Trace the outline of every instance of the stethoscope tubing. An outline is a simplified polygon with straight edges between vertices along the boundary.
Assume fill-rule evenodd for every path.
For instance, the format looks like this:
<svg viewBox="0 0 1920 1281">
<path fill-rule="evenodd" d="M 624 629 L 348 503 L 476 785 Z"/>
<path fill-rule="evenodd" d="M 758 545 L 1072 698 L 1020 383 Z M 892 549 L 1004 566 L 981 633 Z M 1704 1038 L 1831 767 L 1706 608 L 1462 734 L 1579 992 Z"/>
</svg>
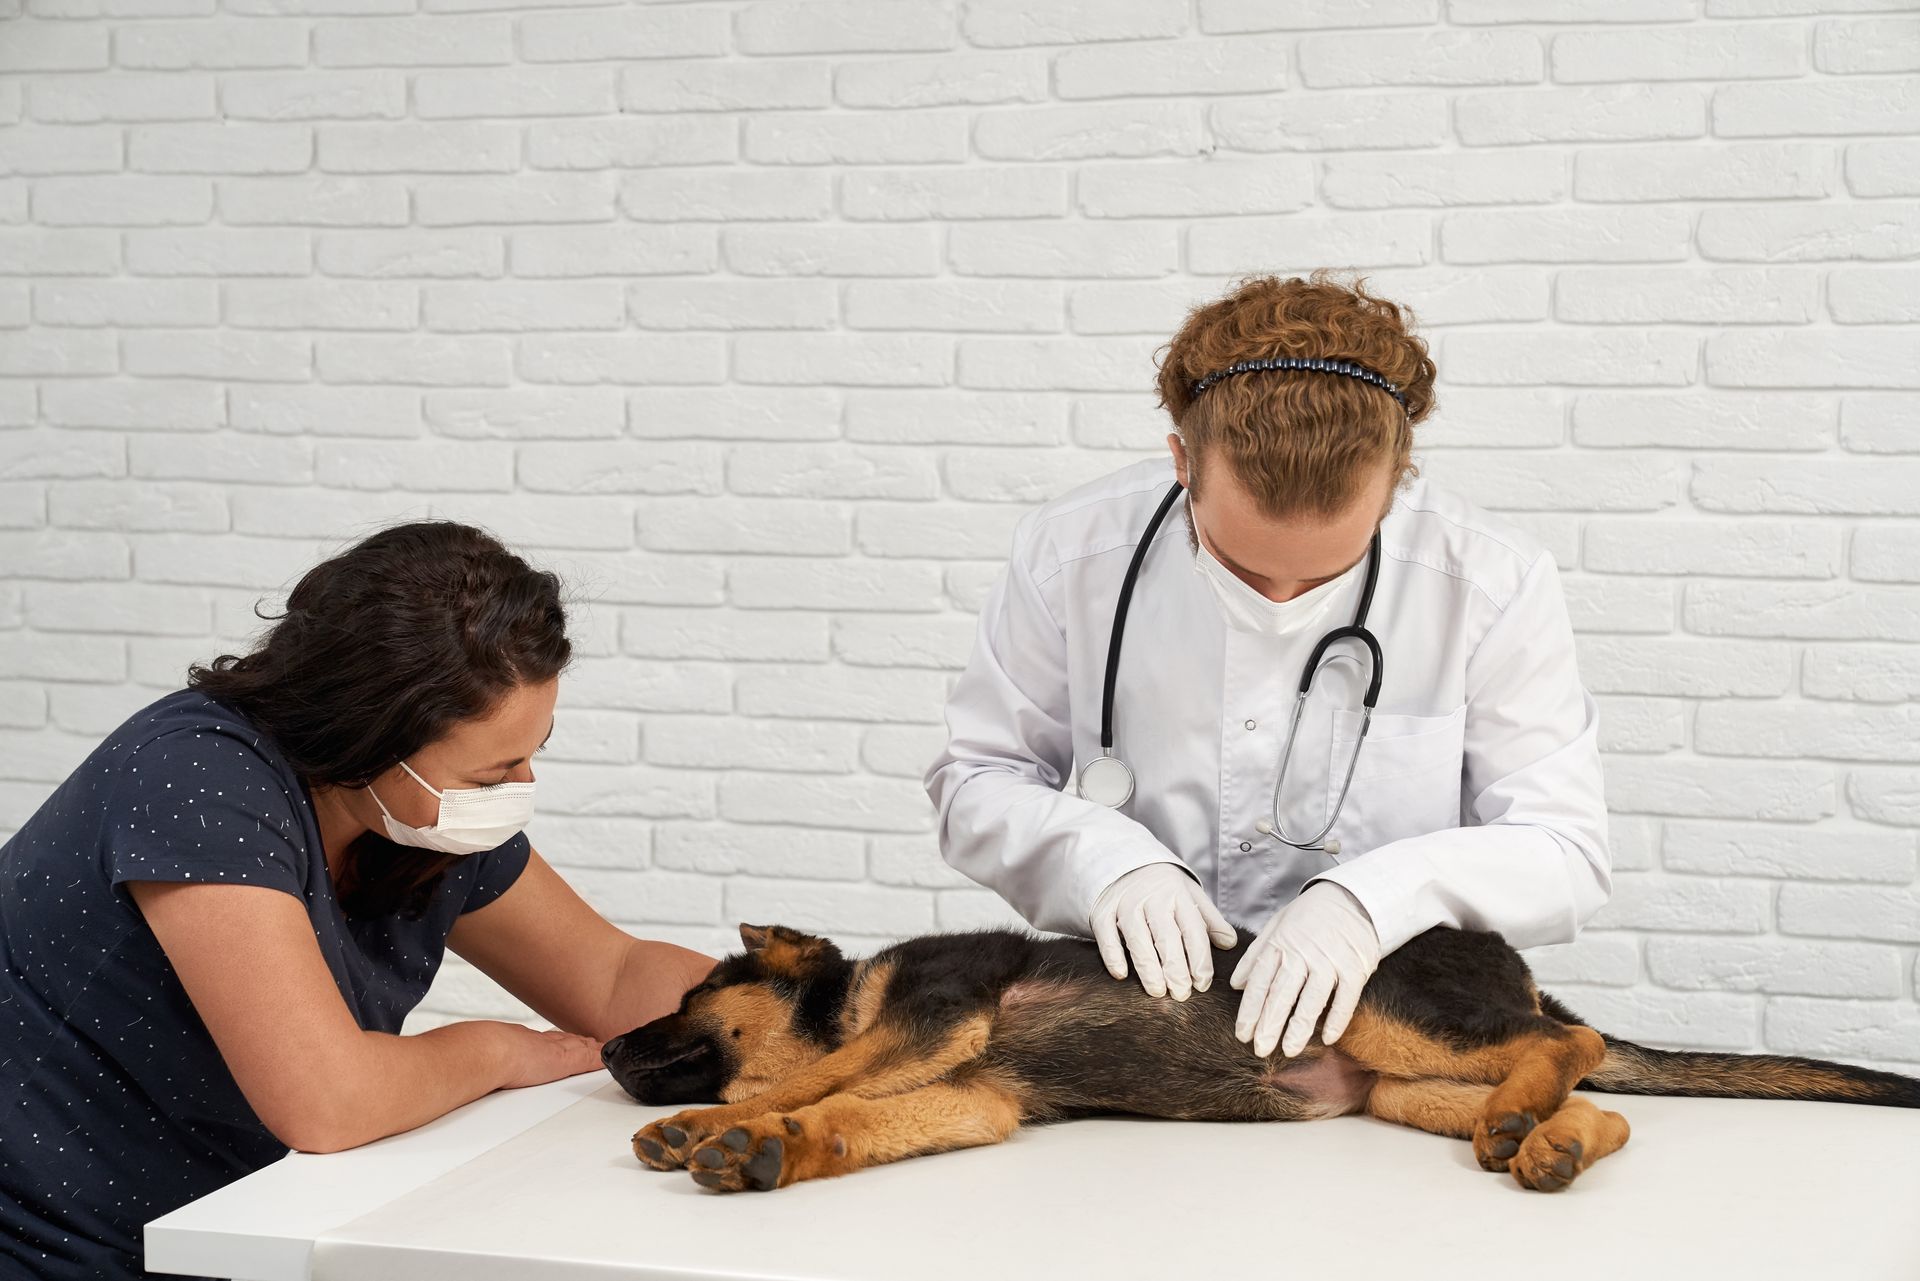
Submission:
<svg viewBox="0 0 1920 1281">
<path fill-rule="evenodd" d="M 1326 632 L 1315 646 L 1303 668 L 1269 807 L 1268 823 L 1274 836 L 1291 847 L 1306 850 L 1322 850 L 1321 843 L 1336 823 L 1349 790 L 1383 680 L 1384 658 L 1377 638 L 1365 625 L 1377 583 L 1381 556 L 1381 538 L 1377 527 L 1369 543 L 1367 574 L 1352 624 Z M 1320 831 L 1303 842 L 1286 836 L 1277 813 L 1279 791 L 1287 770 L 1304 705 L 1327 648 L 1350 638 L 1366 646 L 1371 662 L 1370 680 L 1362 698 L 1363 720 L 1331 816 Z M 1132 771 L 1113 751 L 1115 698 L 1122 641 L 1133 594 L 1144 559 L 1166 517 L 1185 488 L 1176 480 L 1159 503 L 1132 555 L 1116 601 L 1103 681 L 1099 756 L 1083 765 L 1078 782 L 1079 795 L 1116 808 L 1131 798 L 1135 786 Z"/>
</svg>

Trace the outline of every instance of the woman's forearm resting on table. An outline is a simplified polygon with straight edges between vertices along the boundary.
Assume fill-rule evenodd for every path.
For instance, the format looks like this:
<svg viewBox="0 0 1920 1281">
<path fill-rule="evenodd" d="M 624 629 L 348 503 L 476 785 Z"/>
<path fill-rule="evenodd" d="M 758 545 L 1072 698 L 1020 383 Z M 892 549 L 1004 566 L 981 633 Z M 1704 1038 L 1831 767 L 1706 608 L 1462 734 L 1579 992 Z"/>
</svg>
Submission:
<svg viewBox="0 0 1920 1281">
<path fill-rule="evenodd" d="M 333 1151 L 413 1128 L 520 1077 L 555 1056 L 528 1029 L 505 1022 L 461 1022 L 414 1036 L 364 1031 L 349 1009 L 317 945 L 302 900 L 271 888 L 225 884 L 128 882 L 128 889 L 255 1116 L 278 1140 L 304 1151 Z"/>
<path fill-rule="evenodd" d="M 267 1122 L 284 1143 L 303 1151 L 322 1152 L 349 1148 L 418 1126 L 497 1089 L 519 1084 L 520 1062 L 534 1034 L 514 1023 L 466 1020 L 407 1036 L 364 1031 L 331 1083 L 312 1091 L 281 1126 Z M 633 938 L 614 974 L 605 1006 L 592 1025 L 571 1030 L 601 1042 L 677 1009 L 685 990 L 701 981 L 714 964 L 713 958 L 674 944 Z"/>
<path fill-rule="evenodd" d="M 253 1103 L 264 1124 L 285 1144 L 299 1151 L 321 1153 L 349 1149 L 426 1123 L 508 1084 L 514 1048 L 508 1038 L 520 1028 L 498 1022 L 465 1020 L 407 1036 L 363 1031 L 346 1047 L 325 1080 L 289 1081 L 296 1089 L 270 1091 Z"/>
</svg>

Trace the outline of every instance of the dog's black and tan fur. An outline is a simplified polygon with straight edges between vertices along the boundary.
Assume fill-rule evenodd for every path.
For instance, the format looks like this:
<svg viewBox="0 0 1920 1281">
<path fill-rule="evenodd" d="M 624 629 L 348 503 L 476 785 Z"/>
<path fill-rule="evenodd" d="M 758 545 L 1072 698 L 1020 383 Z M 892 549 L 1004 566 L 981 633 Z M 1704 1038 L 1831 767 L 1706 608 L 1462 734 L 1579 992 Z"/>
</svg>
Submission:
<svg viewBox="0 0 1920 1281">
<path fill-rule="evenodd" d="M 1434 928 L 1385 957 L 1347 1029 L 1333 1048 L 1314 1038 L 1300 1055 L 1257 1057 L 1232 1034 L 1240 994 L 1222 982 L 1184 1002 L 1147 996 L 1136 982 L 1111 979 L 1091 943 L 995 931 L 915 937 L 855 963 L 828 941 L 779 927 L 741 926 L 746 953 L 727 958 L 669 1015 L 607 1043 L 603 1058 L 622 1087 L 644 1104 L 726 1101 L 651 1123 L 632 1137 L 635 1154 L 652 1169 L 688 1169 L 700 1184 L 721 1190 L 768 1189 L 904 1158 L 1004 1140 L 1019 1126 L 1107 1112 L 1203 1120 L 1303 1120 L 1358 1112 L 1470 1141 L 1480 1164 L 1540 1191 L 1558 1190 L 1629 1138 L 1625 1118 L 1569 1091 L 1813 1100 L 1920 1108 L 1920 1079 L 1797 1057 L 1665 1052 L 1601 1035 L 1536 987 L 1521 957 L 1497 934 Z M 1250 940 L 1245 936 L 1215 964 L 1229 974 Z"/>
</svg>

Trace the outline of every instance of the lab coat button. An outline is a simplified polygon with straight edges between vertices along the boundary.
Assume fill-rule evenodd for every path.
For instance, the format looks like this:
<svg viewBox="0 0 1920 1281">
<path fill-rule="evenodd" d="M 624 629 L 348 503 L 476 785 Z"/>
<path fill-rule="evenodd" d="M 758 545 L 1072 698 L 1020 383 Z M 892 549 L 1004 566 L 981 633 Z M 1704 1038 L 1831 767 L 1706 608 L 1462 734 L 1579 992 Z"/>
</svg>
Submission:
<svg viewBox="0 0 1920 1281">
<path fill-rule="evenodd" d="M 1251 843 L 1246 841 L 1241 842 L 1239 847 L 1242 852 L 1250 852 L 1252 848 Z"/>
<path fill-rule="evenodd" d="M 1253 719 L 1249 718 L 1244 723 L 1245 729 L 1251 731 L 1255 729 L 1257 722 Z"/>
</svg>

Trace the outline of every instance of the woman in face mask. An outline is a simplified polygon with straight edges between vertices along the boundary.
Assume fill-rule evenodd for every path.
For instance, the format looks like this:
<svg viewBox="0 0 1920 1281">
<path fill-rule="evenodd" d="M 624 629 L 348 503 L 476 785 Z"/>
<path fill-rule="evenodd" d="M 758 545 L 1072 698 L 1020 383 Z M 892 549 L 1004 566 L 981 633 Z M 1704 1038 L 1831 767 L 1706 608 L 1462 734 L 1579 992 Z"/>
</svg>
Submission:
<svg viewBox="0 0 1920 1281">
<path fill-rule="evenodd" d="M 600 1042 L 670 1011 L 714 963 L 698 952 L 632 937 L 601 918 L 528 845 L 536 782 L 532 761 L 552 730 L 559 675 L 571 658 L 559 583 L 472 526 L 427 521 L 386 529 L 307 572 L 254 651 L 190 669 L 188 686 L 141 709 L 109 735 L 0 849 L 0 1043 L 9 1089 L 0 1116 L 0 1273 L 57 1278 L 139 1277 L 142 1224 L 296 1149 L 331 1152 L 415 1127 L 495 1089 L 538 1084 L 598 1068 Z M 469 1021 L 399 1036 L 402 1020 L 425 993 L 449 946 L 561 1029 L 541 1033 L 507 1022 Z"/>
</svg>

